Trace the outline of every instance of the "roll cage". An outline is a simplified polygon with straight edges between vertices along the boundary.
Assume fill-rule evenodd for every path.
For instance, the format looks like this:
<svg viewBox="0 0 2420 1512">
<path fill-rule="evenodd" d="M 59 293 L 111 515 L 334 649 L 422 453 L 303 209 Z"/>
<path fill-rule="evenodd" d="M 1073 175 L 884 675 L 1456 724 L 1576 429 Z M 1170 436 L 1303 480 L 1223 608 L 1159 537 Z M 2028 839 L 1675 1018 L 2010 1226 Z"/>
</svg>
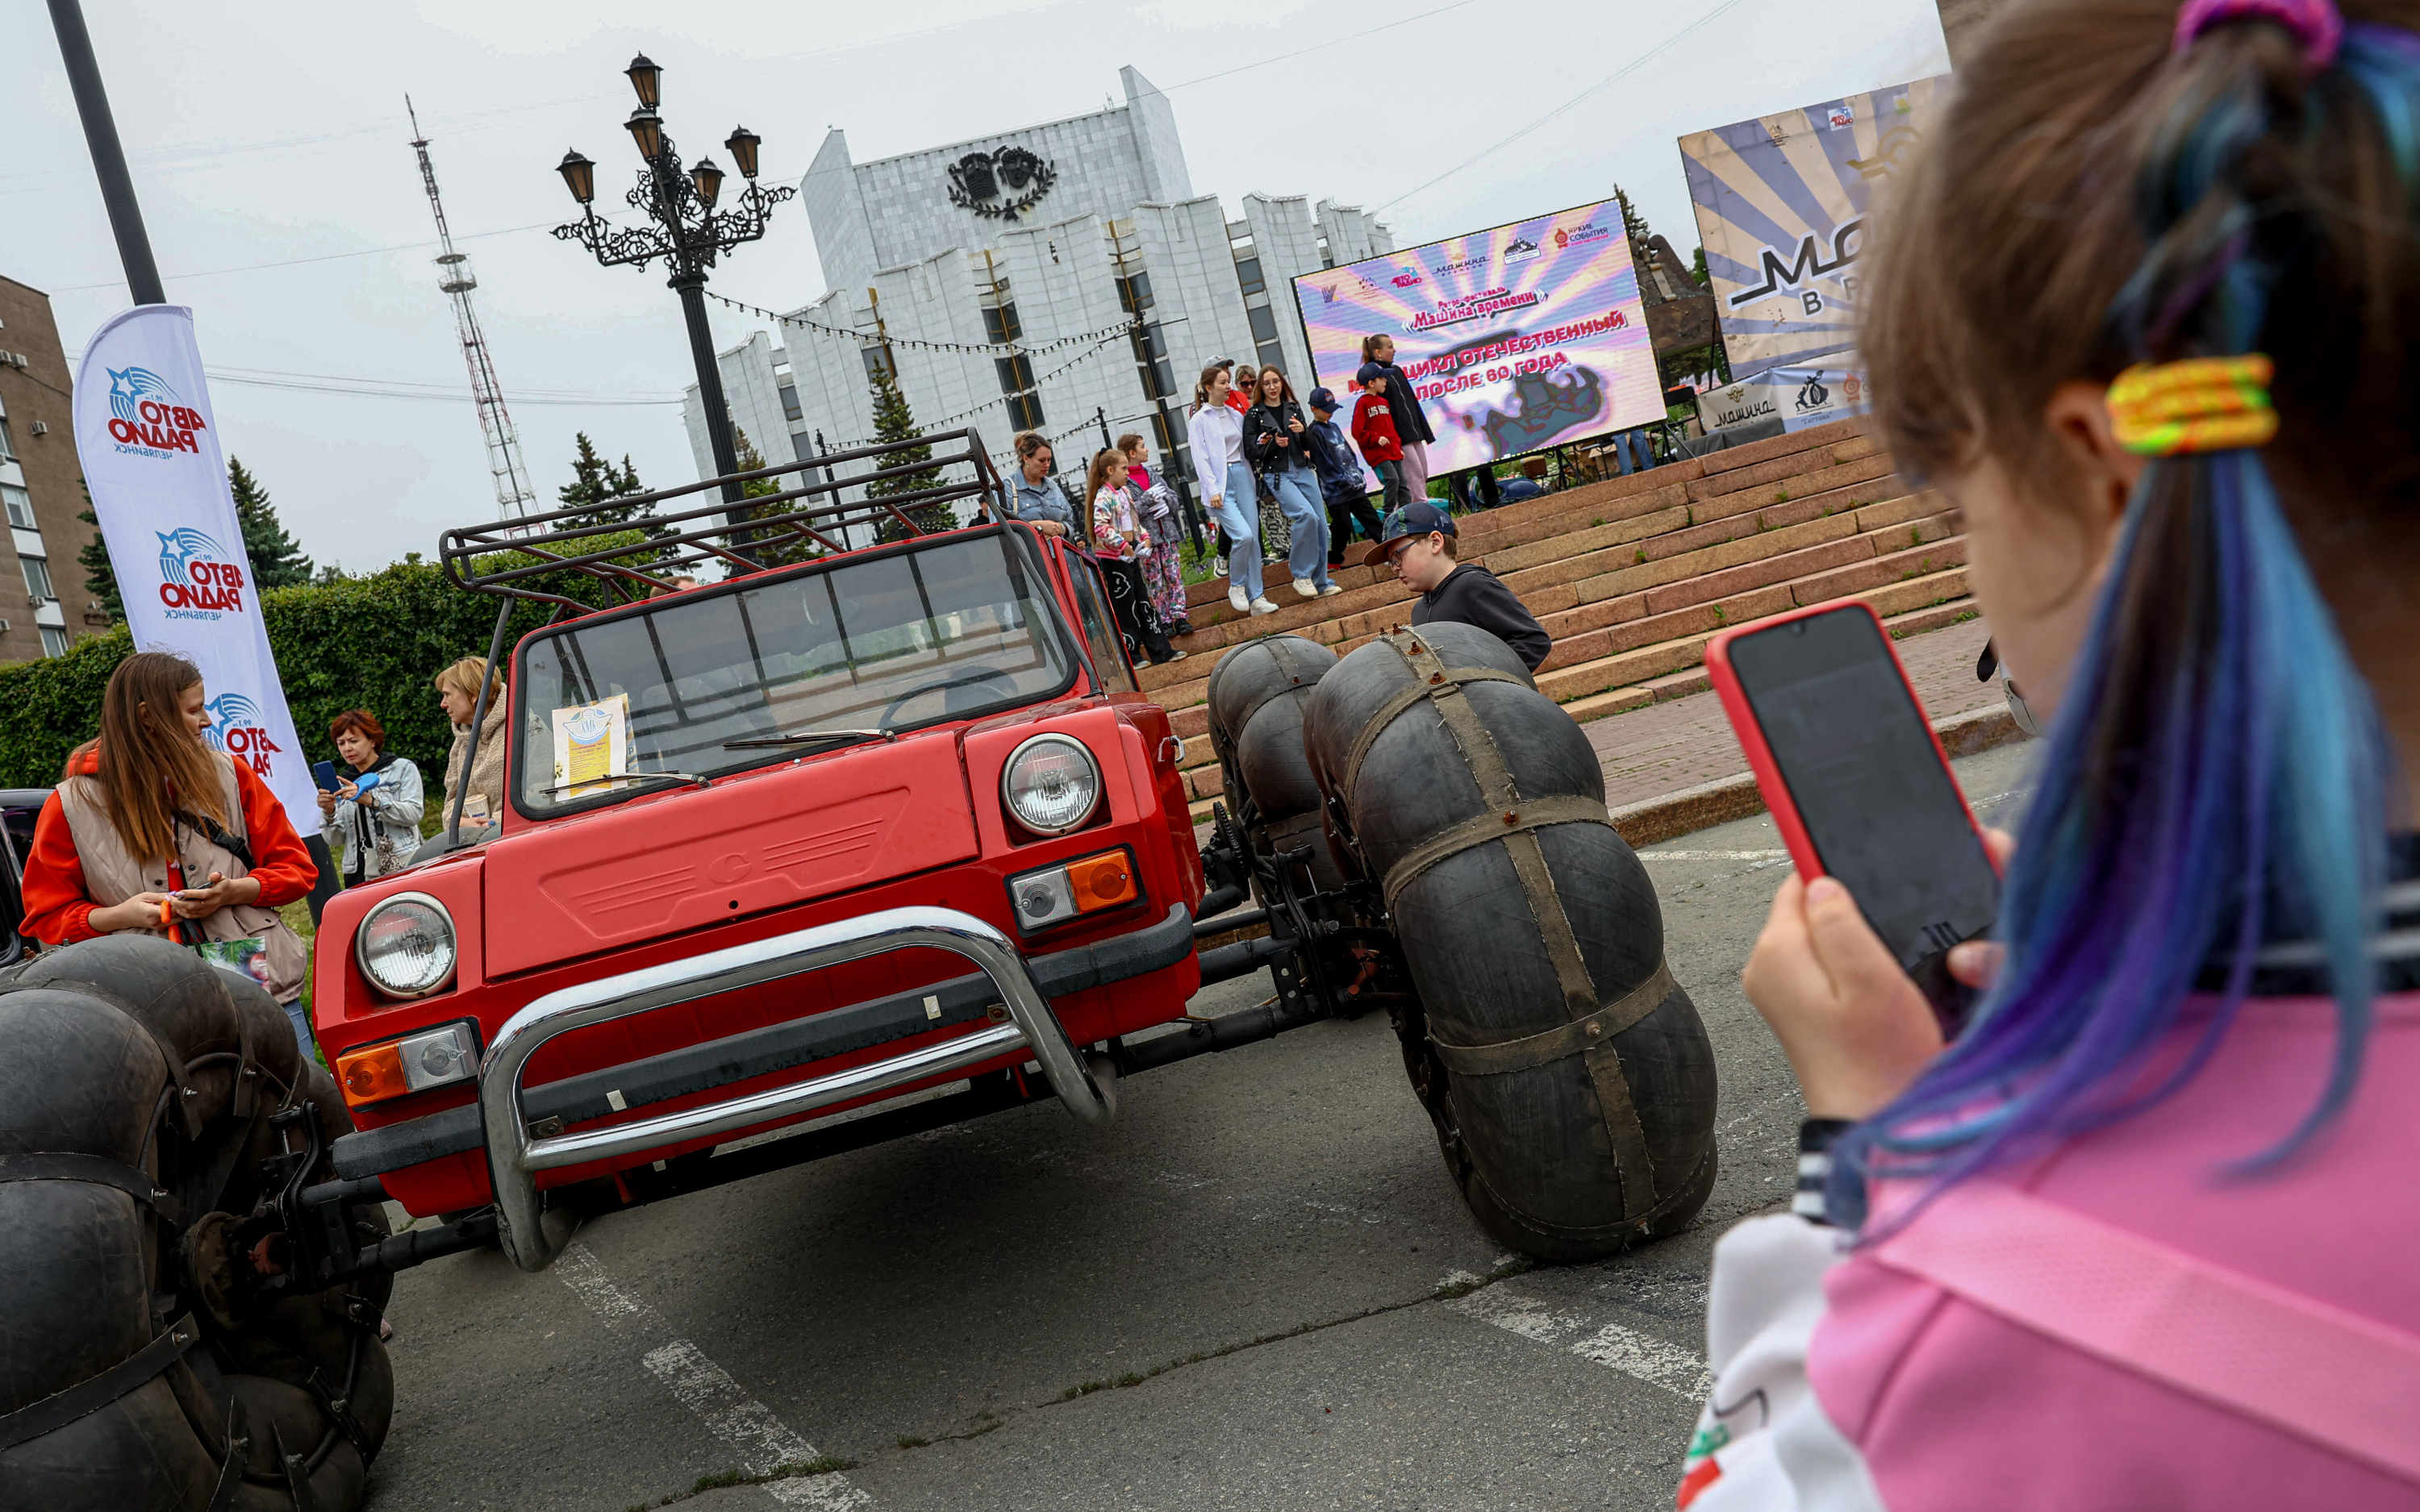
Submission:
<svg viewBox="0 0 2420 1512">
<path fill-rule="evenodd" d="M 491 670 L 503 659 L 516 602 L 551 603 L 558 619 L 643 601 L 699 566 L 717 562 L 734 575 L 807 561 L 806 551 L 833 556 L 848 552 L 847 531 L 860 526 L 896 530 L 904 540 L 938 533 L 920 525 L 911 512 L 972 499 L 979 519 L 1007 517 L 1007 489 L 973 428 L 923 436 L 908 445 L 932 450 L 926 460 L 908 459 L 897 443 L 859 448 L 610 501 L 441 532 L 439 565 L 457 587 L 503 598 L 487 658 Z M 588 605 L 546 586 L 567 572 L 595 579 L 613 598 L 608 606 Z M 473 764 L 495 678 L 488 678 L 475 701 L 464 769 Z M 469 784 L 464 782 L 445 821 L 442 843 L 456 848 Z M 664 501 L 690 499 L 716 489 L 716 501 L 664 515 L 655 511 Z M 926 472 L 939 472 L 941 481 L 878 495 L 872 488 L 899 486 Z M 774 492 L 750 498 L 741 490 L 758 481 L 775 483 Z M 621 520 L 597 520 L 600 508 L 628 515 Z"/>
</svg>

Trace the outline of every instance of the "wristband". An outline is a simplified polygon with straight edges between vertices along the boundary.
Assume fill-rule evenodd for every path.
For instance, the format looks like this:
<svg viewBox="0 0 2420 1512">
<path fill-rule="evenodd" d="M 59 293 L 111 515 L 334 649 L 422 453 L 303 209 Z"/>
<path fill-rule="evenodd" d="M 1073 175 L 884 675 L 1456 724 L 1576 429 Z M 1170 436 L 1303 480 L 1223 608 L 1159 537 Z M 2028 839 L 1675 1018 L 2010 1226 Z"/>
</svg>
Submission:
<svg viewBox="0 0 2420 1512">
<path fill-rule="evenodd" d="M 1800 1128 L 1796 1187 L 1791 1210 L 1794 1215 L 1818 1224 L 1831 1224 L 1826 1200 L 1826 1190 L 1832 1167 L 1831 1146 L 1853 1125 L 1852 1120 L 1810 1118 L 1803 1121 Z"/>
</svg>

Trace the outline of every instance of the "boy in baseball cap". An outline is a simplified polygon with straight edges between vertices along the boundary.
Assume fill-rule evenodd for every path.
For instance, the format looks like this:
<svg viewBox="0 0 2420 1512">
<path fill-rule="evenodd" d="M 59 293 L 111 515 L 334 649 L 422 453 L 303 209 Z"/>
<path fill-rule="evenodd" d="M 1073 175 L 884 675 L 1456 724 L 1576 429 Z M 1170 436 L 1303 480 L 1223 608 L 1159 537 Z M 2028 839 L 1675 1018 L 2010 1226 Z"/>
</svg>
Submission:
<svg viewBox="0 0 2420 1512">
<path fill-rule="evenodd" d="M 1551 639 L 1509 587 L 1481 565 L 1460 563 L 1457 559 L 1457 528 L 1451 515 L 1433 503 L 1416 500 L 1388 515 L 1379 538 L 1362 557 L 1363 564 L 1390 566 L 1400 580 L 1422 594 L 1410 615 L 1413 626 L 1438 621 L 1463 622 L 1488 631 L 1506 642 L 1533 673 L 1551 651 Z"/>
</svg>

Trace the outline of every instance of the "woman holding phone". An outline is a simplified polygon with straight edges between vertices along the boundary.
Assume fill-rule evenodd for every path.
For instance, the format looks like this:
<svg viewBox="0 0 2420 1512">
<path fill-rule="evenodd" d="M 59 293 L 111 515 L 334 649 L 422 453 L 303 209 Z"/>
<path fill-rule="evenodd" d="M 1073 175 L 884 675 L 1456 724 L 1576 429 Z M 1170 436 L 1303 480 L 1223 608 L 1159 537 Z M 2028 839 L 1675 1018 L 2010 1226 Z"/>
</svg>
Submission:
<svg viewBox="0 0 2420 1512">
<path fill-rule="evenodd" d="M 192 663 L 171 653 L 132 654 L 113 673 L 103 695 L 101 736 L 77 748 L 38 819 L 24 871 L 23 933 L 52 947 L 130 931 L 192 945 L 228 964 L 241 963 L 285 1007 L 305 1056 L 314 1050 L 309 1024 L 298 1002 L 309 963 L 309 949 L 273 910 L 308 895 L 317 868 L 278 799 L 248 765 L 205 742 L 209 721 L 201 676 Z"/>
<path fill-rule="evenodd" d="M 365 708 L 343 711 L 330 723 L 331 737 L 340 755 L 358 774 L 318 793 L 318 804 L 327 825 L 344 842 L 347 854 L 342 869 L 344 886 L 351 887 L 408 865 L 421 843 L 420 825 L 426 807 L 422 776 L 413 762 L 383 749 L 385 732 L 377 717 Z"/>
<path fill-rule="evenodd" d="M 1229 601 L 1237 613 L 1263 614 L 1276 612 L 1277 606 L 1254 591 L 1262 577 L 1254 481 L 1242 446 L 1242 415 L 1230 402 L 1232 388 L 1229 368 L 1215 363 L 1203 369 L 1198 380 L 1194 410 L 1187 425 L 1194 476 L 1211 517 L 1219 525 L 1229 548 Z"/>
<path fill-rule="evenodd" d="M 1328 529 L 1310 445 L 1308 422 L 1282 371 L 1273 365 L 1261 368 L 1256 382 L 1257 399 L 1247 411 L 1244 425 L 1246 454 L 1290 526 L 1288 559 L 1294 591 L 1302 598 L 1335 595 L 1342 591 L 1328 579 Z"/>
<path fill-rule="evenodd" d="M 2400 0 L 2035 0 L 2004 8 L 1933 114 L 1877 228 L 1859 342 L 1889 453 L 1962 512 L 1974 597 L 2046 731 L 2020 831 L 1995 841 L 2007 875 L 1993 939 L 1958 945 L 1949 967 L 1987 995 L 1952 1038 L 1838 878 L 1784 881 L 1742 980 L 1788 1057 L 1806 1104 L 1794 1212 L 1746 1219 L 1715 1244 L 1708 1306 L 1714 1388 L 1683 1466 L 1683 1512 L 1763 1508 L 2420 1508 L 2420 1293 L 2412 1286 L 2420 1081 L 2420 2 Z"/>
</svg>

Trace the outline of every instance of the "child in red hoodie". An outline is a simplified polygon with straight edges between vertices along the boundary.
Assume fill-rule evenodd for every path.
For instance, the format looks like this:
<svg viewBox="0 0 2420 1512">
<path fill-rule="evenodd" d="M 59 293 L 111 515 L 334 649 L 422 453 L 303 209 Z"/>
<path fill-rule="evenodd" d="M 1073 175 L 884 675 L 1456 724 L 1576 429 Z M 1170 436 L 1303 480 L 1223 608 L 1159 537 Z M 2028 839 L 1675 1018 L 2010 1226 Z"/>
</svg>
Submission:
<svg viewBox="0 0 2420 1512">
<path fill-rule="evenodd" d="M 1365 363 L 1356 377 L 1362 391 L 1355 406 L 1350 431 L 1362 455 L 1381 481 L 1385 509 L 1390 513 L 1411 501 L 1402 470 L 1403 449 L 1385 393 L 1388 378 L 1380 363 Z"/>
</svg>

